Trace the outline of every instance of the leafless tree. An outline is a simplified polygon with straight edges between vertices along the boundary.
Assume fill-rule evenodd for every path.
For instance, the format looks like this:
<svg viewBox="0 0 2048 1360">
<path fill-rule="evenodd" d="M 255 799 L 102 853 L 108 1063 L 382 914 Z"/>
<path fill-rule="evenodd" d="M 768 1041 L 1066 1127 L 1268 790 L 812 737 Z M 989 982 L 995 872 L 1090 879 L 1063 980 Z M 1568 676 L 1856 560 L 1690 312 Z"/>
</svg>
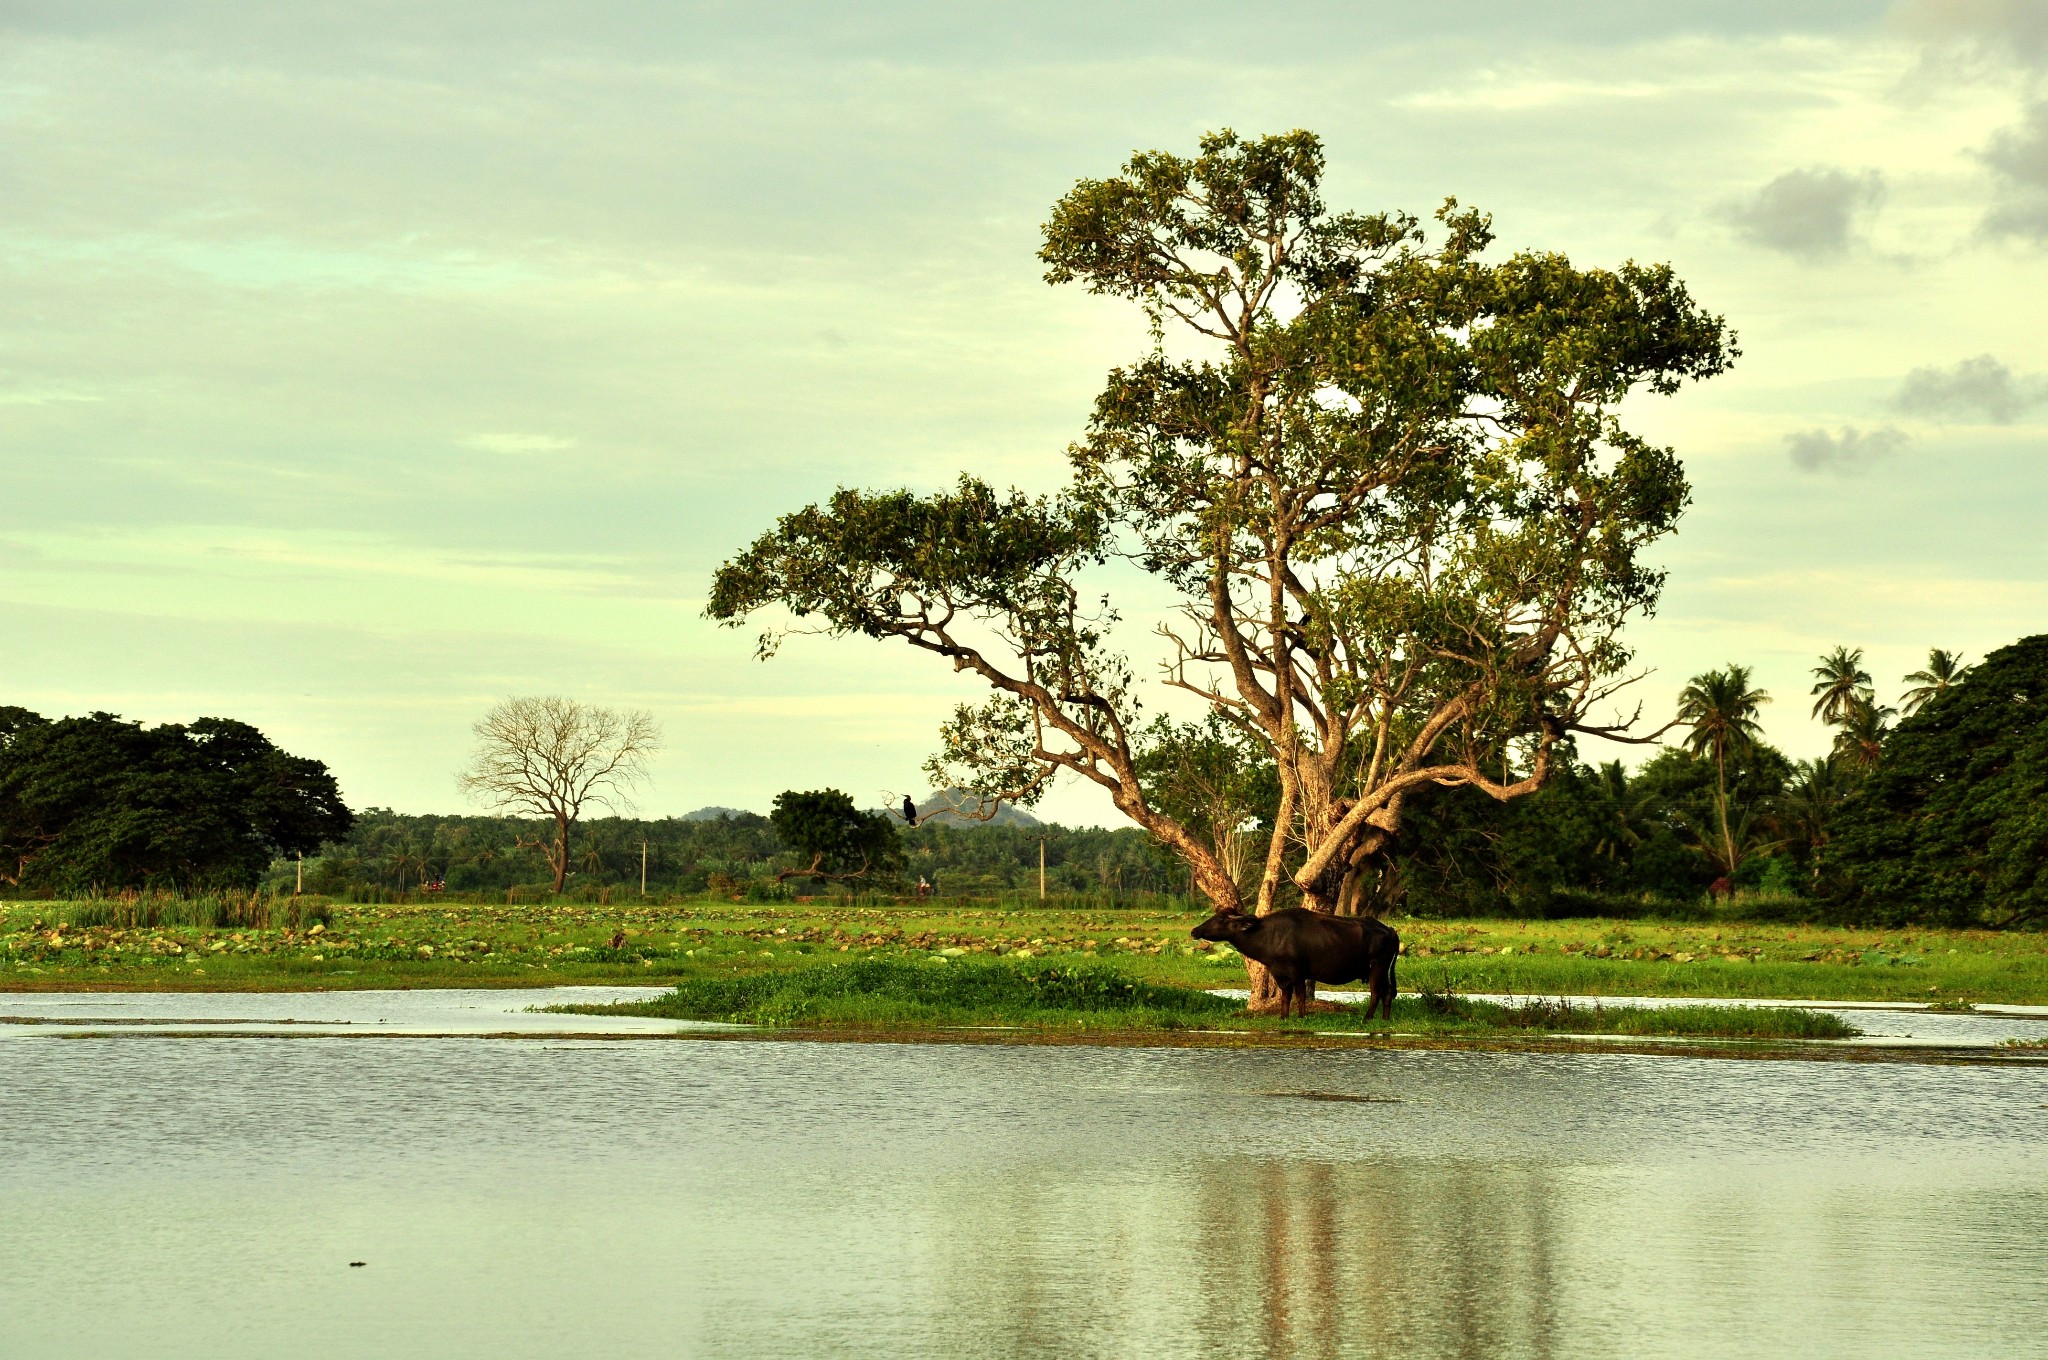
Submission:
<svg viewBox="0 0 2048 1360">
<path fill-rule="evenodd" d="M 467 796 L 494 808 L 552 819 L 556 826 L 553 841 L 517 839 L 519 847 L 542 849 L 554 874 L 556 891 L 561 892 L 570 866 L 570 835 L 586 804 L 616 812 L 631 809 L 630 791 L 646 778 L 646 760 L 660 748 L 661 732 L 653 715 L 643 710 L 617 710 L 556 696 L 523 696 L 504 699 L 474 725 L 478 746 L 457 782 Z"/>
</svg>

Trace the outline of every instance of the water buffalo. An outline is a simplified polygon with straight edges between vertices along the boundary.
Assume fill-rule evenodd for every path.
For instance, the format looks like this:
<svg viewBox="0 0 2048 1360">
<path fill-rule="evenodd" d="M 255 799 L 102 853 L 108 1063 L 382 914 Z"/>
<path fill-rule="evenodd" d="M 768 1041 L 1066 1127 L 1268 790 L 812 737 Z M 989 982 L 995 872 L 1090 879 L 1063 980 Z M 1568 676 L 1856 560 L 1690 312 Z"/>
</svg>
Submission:
<svg viewBox="0 0 2048 1360">
<path fill-rule="evenodd" d="M 1342 917 L 1297 907 L 1255 917 L 1235 908 L 1219 911 L 1190 931 L 1194 938 L 1227 943 L 1268 969 L 1282 993 L 1284 1018 L 1291 1010 L 1305 1016 L 1310 983 L 1338 984 L 1364 979 L 1370 988 L 1366 1016 L 1382 1011 L 1390 1021 L 1396 989 L 1395 969 L 1400 941 L 1394 929 L 1371 917 Z"/>
</svg>

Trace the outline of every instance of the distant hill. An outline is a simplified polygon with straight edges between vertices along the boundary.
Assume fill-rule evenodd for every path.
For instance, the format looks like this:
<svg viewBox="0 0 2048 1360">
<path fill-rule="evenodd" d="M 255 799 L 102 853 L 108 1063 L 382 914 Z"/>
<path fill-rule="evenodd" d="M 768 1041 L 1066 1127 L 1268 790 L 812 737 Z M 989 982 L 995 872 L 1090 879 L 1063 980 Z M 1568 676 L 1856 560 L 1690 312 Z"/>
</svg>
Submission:
<svg viewBox="0 0 2048 1360">
<path fill-rule="evenodd" d="M 933 821 L 937 824 L 971 828 L 984 825 L 1035 829 L 1046 825 L 1027 811 L 1009 804 L 1002 804 L 991 818 L 985 820 L 963 814 L 961 810 L 971 813 L 977 809 L 980 801 L 976 795 L 960 789 L 945 789 L 931 795 L 917 805 L 919 822 Z M 900 808 L 883 809 L 896 820 L 901 821 Z"/>
<path fill-rule="evenodd" d="M 719 806 L 707 806 L 682 815 L 679 820 L 686 821 L 712 821 L 724 818 L 735 818 L 755 815 L 745 810 Z"/>
</svg>

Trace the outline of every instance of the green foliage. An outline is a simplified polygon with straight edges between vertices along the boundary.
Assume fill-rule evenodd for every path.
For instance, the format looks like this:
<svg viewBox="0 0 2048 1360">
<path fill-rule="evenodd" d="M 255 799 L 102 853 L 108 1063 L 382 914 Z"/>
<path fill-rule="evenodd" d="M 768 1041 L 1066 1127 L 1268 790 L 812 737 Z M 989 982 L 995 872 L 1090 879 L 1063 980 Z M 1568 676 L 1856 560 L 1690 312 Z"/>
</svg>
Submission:
<svg viewBox="0 0 2048 1360">
<path fill-rule="evenodd" d="M 1859 917 L 1877 922 L 1916 921 L 1997 926 L 2048 923 L 2048 635 L 2034 635 L 1994 652 L 1903 720 L 1884 742 L 1883 755 L 1836 819 L 1830 875 L 1836 895 Z"/>
<path fill-rule="evenodd" d="M 148 729 L 105 712 L 50 722 L 19 708 L 0 710 L 0 881 L 26 889 L 69 890 L 161 887 L 193 892 L 216 888 L 251 888 L 276 855 L 316 850 L 323 841 L 346 835 L 353 819 L 325 765 L 282 752 L 250 725 L 218 717 Z"/>
<path fill-rule="evenodd" d="M 284 898 L 259 893 L 241 894 L 202 893 L 191 897 L 165 893 L 130 894 L 90 899 L 74 906 L 64 913 L 65 922 L 79 928 L 150 929 L 185 927 L 204 929 L 303 929 L 332 923 L 334 916 L 331 904 L 320 899 Z"/>
<path fill-rule="evenodd" d="M 1401 820 L 1404 799 L 1422 787 L 1470 782 L 1509 798 L 1538 786 L 1548 749 L 1591 717 L 1627 664 L 1621 624 L 1654 605 L 1663 580 L 1641 551 L 1672 529 L 1690 494 L 1675 456 L 1625 430 L 1614 409 L 1634 389 L 1663 393 L 1724 370 L 1736 353 L 1722 320 L 1698 308 L 1666 266 L 1578 269 L 1560 255 L 1529 252 L 1486 263 L 1492 232 L 1485 216 L 1446 203 L 1434 234 L 1409 215 L 1333 213 L 1321 200 L 1322 144 L 1302 131 L 1254 140 L 1212 133 L 1193 157 L 1141 152 L 1114 178 L 1082 181 L 1053 208 L 1040 254 L 1050 281 L 1140 303 L 1154 322 L 1153 351 L 1108 376 L 1061 493 L 1037 499 L 965 478 L 948 494 L 849 491 L 786 516 L 716 574 L 707 613 L 734 626 L 765 610 L 787 611 L 799 629 L 900 640 L 981 679 L 996 699 L 956 713 L 931 770 L 940 782 L 1027 801 L 1060 769 L 1101 784 L 1122 810 L 1188 862 L 1212 899 L 1237 900 L 1222 841 L 1168 809 L 1174 790 L 1138 768 L 1147 746 L 1131 665 L 1107 643 L 1117 613 L 1086 575 L 1112 555 L 1133 561 L 1180 594 L 1169 684 L 1198 696 L 1274 769 L 1295 851 L 1278 859 L 1313 902 L 1337 903 Z M 1168 322 L 1185 330 L 1192 357 L 1167 351 Z M 1523 774 L 1505 774 L 1511 749 L 1535 749 Z"/>
<path fill-rule="evenodd" d="M 1838 722 L 1853 704 L 1871 695 L 1872 677 L 1863 667 L 1863 651 L 1859 648 L 1838 647 L 1823 657 L 1812 671 L 1814 682 L 1809 691 L 1816 698 L 1811 711 L 1812 717 L 1831 724 Z"/>
<path fill-rule="evenodd" d="M 1178 723 L 1162 715 L 1143 731 L 1133 764 L 1149 803 L 1207 842 L 1232 878 L 1243 885 L 1255 854 L 1263 854 L 1280 801 L 1279 775 L 1267 747 L 1228 723 L 1212 710 L 1198 723 Z"/>
<path fill-rule="evenodd" d="M 1505 804 L 1461 788 L 1429 792 L 1412 808 L 1394 856 L 1406 911 L 1429 916 L 1522 915 L 1545 917 L 1663 915 L 1688 912 L 1719 874 L 1714 860 L 1701 852 L 1699 828 L 1715 835 L 1718 822 L 1717 772 L 1710 759 L 1666 747 L 1632 776 L 1617 762 L 1589 768 L 1567 754 L 1537 793 Z M 1732 755 L 1724 766 L 1728 795 L 1738 833 L 1745 824 L 1782 835 L 1777 805 L 1792 767 L 1776 749 L 1756 740 Z M 1759 853 L 1744 860 L 1736 886 L 1760 886 L 1780 856 Z"/>
<path fill-rule="evenodd" d="M 1232 1014 L 1242 1006 L 1200 991 L 1136 981 L 1111 968 L 1095 965 L 1018 964 L 940 961 L 865 960 L 748 976 L 694 979 L 681 983 L 673 994 L 618 1010 L 666 1017 L 782 1026 L 815 1023 L 943 1022 L 948 1023 L 1054 1023 L 1112 1016 L 1121 1024 L 1171 1025 Z"/>
<path fill-rule="evenodd" d="M 781 841 L 808 861 L 804 867 L 785 871 L 784 877 L 805 876 L 842 879 L 878 874 L 903 862 L 897 832 L 889 814 L 857 810 L 849 796 L 834 789 L 806 792 L 787 791 L 775 797 L 770 822 Z"/>
<path fill-rule="evenodd" d="M 1902 706 L 1908 715 L 1918 712 L 1928 702 L 1960 681 L 1970 668 L 1962 656 L 1943 649 L 1930 649 L 1928 662 L 1925 668 L 1907 674 L 1903 680 L 1912 687 L 1902 695 Z"/>
<path fill-rule="evenodd" d="M 563 1009 L 769 1026 L 997 1025 L 1139 1029 L 1271 1027 L 1275 1022 L 1247 1020 L 1241 1003 L 1194 989 L 1143 982 L 1101 965 L 866 960 L 747 975 L 688 979 L 669 994 L 644 1002 Z M 1854 1037 L 1859 1031 L 1831 1015 L 1796 1008 L 1737 1006 L 1608 1007 L 1540 999 L 1505 1004 L 1429 991 L 1397 1002 L 1396 1024 L 1405 1027 L 1464 1033 L 1502 1031 L 1800 1039 Z M 1313 1017 L 1317 1029 L 1385 1028 L 1354 1007 Z"/>
</svg>

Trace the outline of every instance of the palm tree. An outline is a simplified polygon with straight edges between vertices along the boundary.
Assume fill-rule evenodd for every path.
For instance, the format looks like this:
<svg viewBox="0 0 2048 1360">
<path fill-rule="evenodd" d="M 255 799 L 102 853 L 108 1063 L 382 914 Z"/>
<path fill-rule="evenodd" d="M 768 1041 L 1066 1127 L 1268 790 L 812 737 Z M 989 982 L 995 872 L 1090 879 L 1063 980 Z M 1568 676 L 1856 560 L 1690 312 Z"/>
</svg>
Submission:
<svg viewBox="0 0 2048 1360">
<path fill-rule="evenodd" d="M 1704 856 L 1719 879 L 1728 881 L 1732 889 L 1732 881 L 1740 864 L 1754 855 L 1773 852 L 1783 844 L 1783 840 L 1770 838 L 1767 821 L 1756 817 L 1746 809 L 1731 810 L 1722 829 L 1698 827 L 1682 809 L 1674 809 L 1675 818 Z"/>
<path fill-rule="evenodd" d="M 1930 650 L 1927 667 L 1904 676 L 1905 682 L 1917 686 L 1906 691 L 1902 699 L 1905 714 L 1909 716 L 1916 713 L 1937 695 L 1946 691 L 1960 681 L 1970 669 L 1960 655 L 1936 648 Z"/>
<path fill-rule="evenodd" d="M 1777 801 L 1776 814 L 1787 841 L 1801 847 L 1806 853 L 1812 877 L 1817 881 L 1821 871 L 1822 855 L 1830 834 L 1831 822 L 1847 793 L 1834 757 L 1797 763 L 1793 780 Z"/>
<path fill-rule="evenodd" d="M 1850 769 L 1863 773 L 1875 767 L 1881 759 L 1884 739 L 1888 733 L 1890 720 L 1897 715 L 1897 709 L 1877 704 L 1870 695 L 1862 695 L 1852 702 L 1841 716 L 1833 753 Z"/>
<path fill-rule="evenodd" d="M 1697 756 L 1711 753 L 1716 773 L 1715 805 L 1719 834 L 1718 854 L 1711 856 L 1730 878 L 1745 852 L 1729 823 L 1726 767 L 1729 754 L 1743 752 L 1755 743 L 1761 731 L 1756 715 L 1761 706 L 1771 701 L 1766 691 L 1751 688 L 1751 670 L 1745 666 L 1731 664 L 1726 668 L 1695 676 L 1679 697 L 1678 719 L 1691 729 L 1686 748 Z"/>
<path fill-rule="evenodd" d="M 1604 762 L 1597 768 L 1595 785 L 1597 801 L 1594 854 L 1617 865 L 1623 862 L 1634 848 L 1647 839 L 1654 829 L 1651 816 L 1654 794 L 1631 785 L 1621 761 Z"/>
<path fill-rule="evenodd" d="M 1871 690 L 1872 678 L 1863 668 L 1863 650 L 1838 646 L 1834 651 L 1823 656 L 1812 672 L 1816 681 L 1809 692 L 1816 697 L 1811 716 L 1830 724 L 1839 722 L 1843 714 L 1860 695 L 1867 695 Z"/>
</svg>

